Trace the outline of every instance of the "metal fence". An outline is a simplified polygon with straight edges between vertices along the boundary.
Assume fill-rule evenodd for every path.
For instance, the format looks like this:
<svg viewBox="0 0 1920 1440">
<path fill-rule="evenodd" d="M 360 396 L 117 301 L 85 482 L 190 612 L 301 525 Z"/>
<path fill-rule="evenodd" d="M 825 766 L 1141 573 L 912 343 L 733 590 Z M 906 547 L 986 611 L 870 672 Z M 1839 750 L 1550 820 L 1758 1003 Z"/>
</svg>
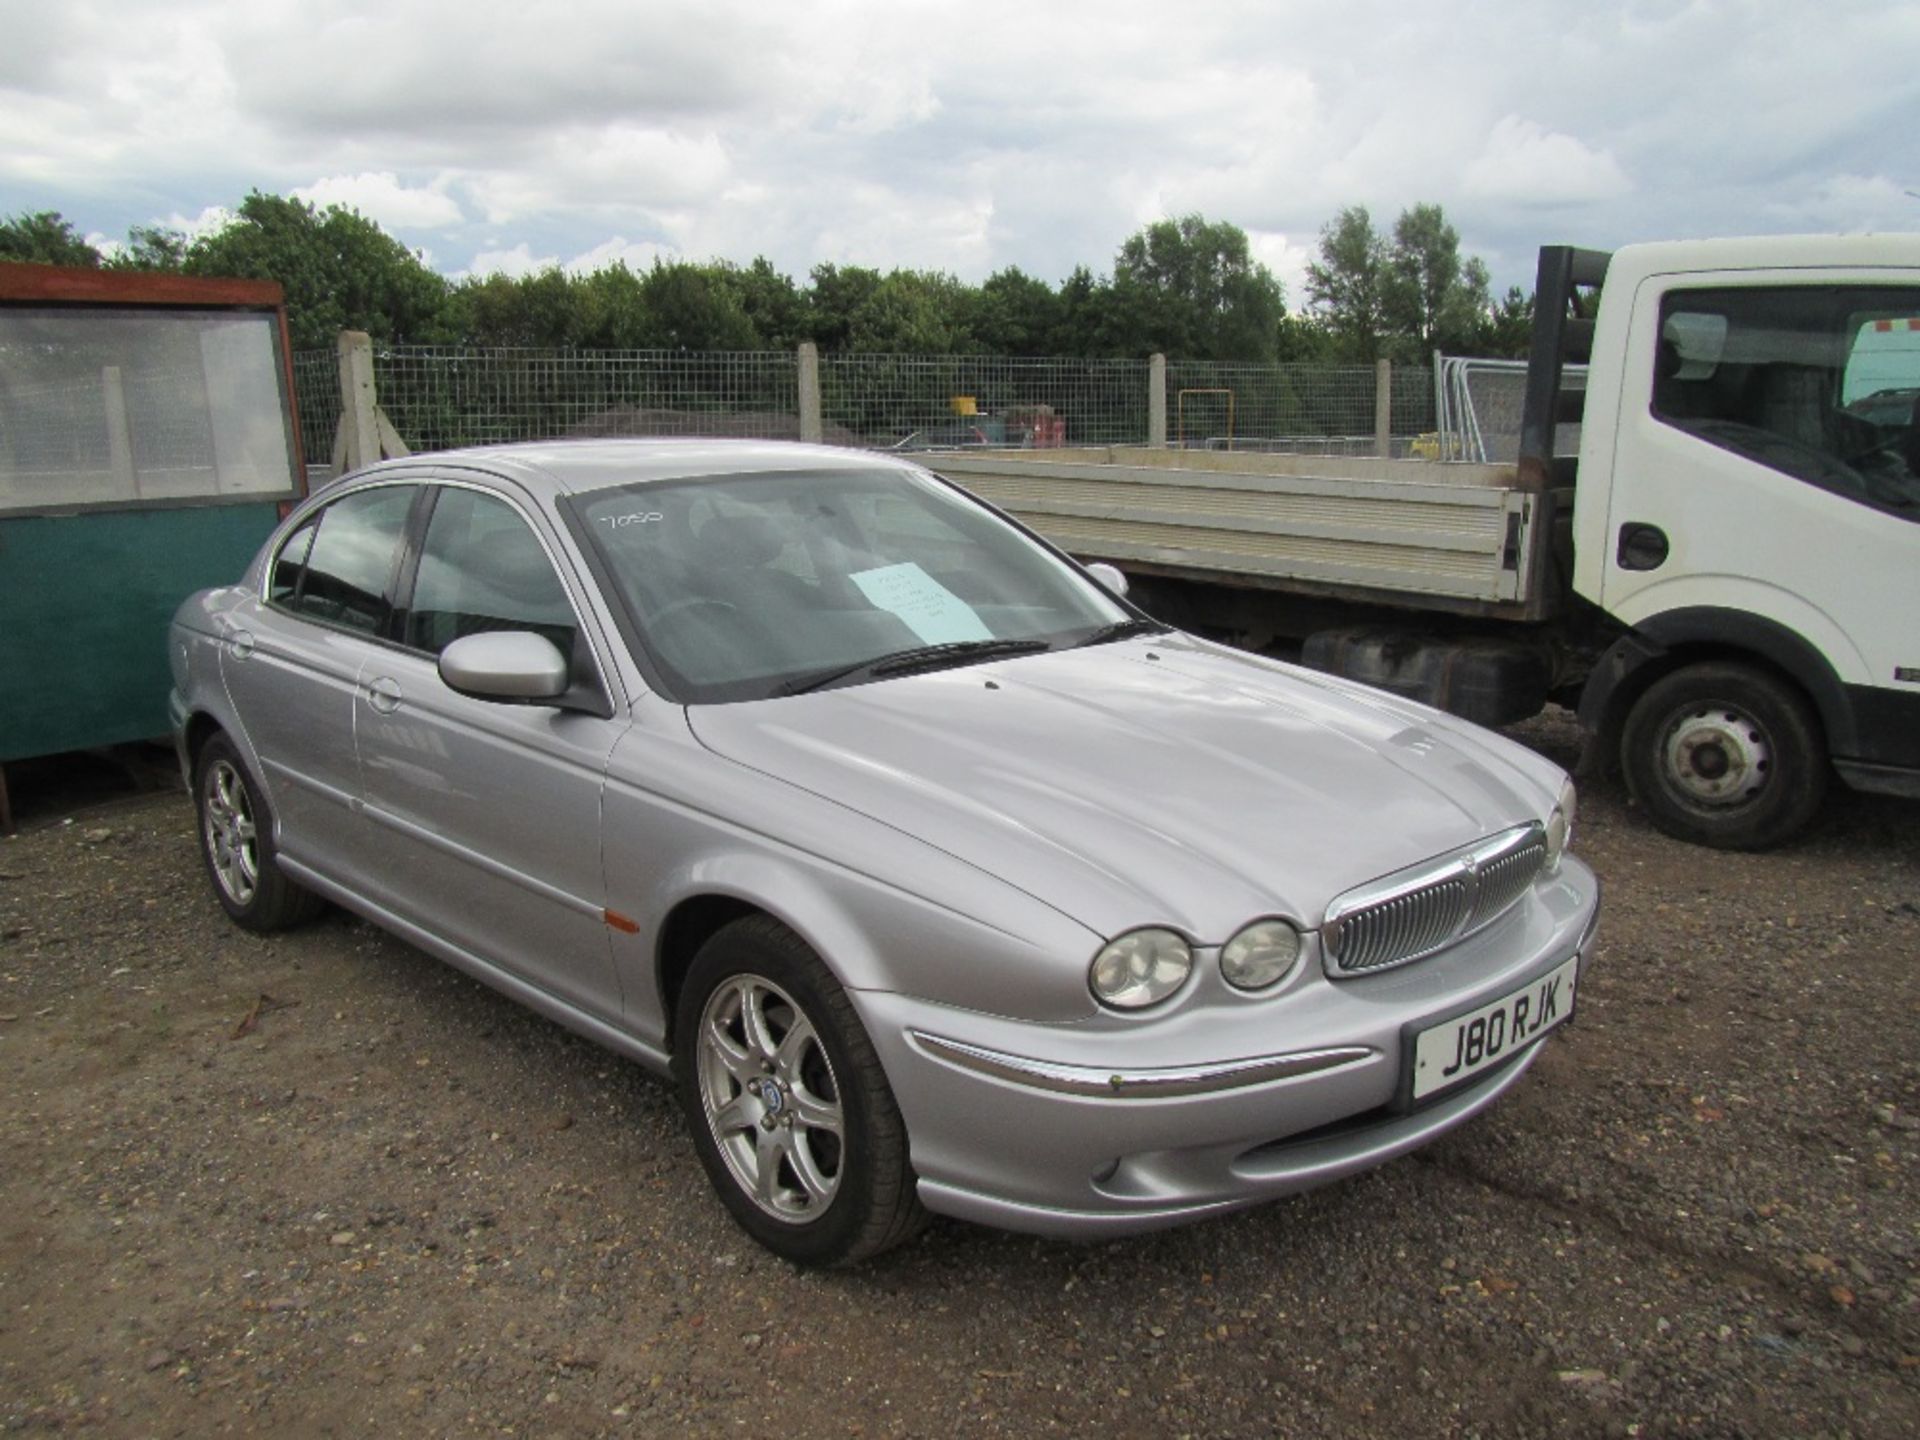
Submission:
<svg viewBox="0 0 1920 1440">
<path fill-rule="evenodd" d="M 329 349 L 295 352 L 292 361 L 302 451 L 308 467 L 329 465 L 335 436 L 342 412 L 337 351 Z"/>
<path fill-rule="evenodd" d="M 795 355 L 772 353 L 391 347 L 375 351 L 374 372 L 380 405 L 409 446 L 419 451 L 535 439 L 635 436 L 692 435 L 797 439 L 799 434 Z"/>
<path fill-rule="evenodd" d="M 1479 462 L 1513 463 L 1518 456 L 1524 408 L 1528 362 L 1443 356 L 1435 389 L 1437 444 L 1440 458 Z M 1556 426 L 1555 455 L 1578 454 L 1581 427 L 1575 423 Z M 1565 365 L 1561 384 L 1570 391 L 1585 391 L 1587 366 Z"/>
<path fill-rule="evenodd" d="M 830 443 L 912 450 L 977 446 L 1140 444 L 1148 440 L 1150 363 L 1144 360 L 852 354 L 821 357 L 823 439 Z"/>
<path fill-rule="evenodd" d="M 1378 372 L 1374 366 L 1268 365 L 1230 362 L 1176 361 L 1168 363 L 1168 439 L 1171 444 L 1290 453 L 1373 454 L 1378 443 L 1375 431 Z M 1415 436 L 1434 427 L 1434 396 L 1430 373 L 1424 370 L 1395 368 L 1389 387 L 1392 432 L 1402 452 Z"/>
<path fill-rule="evenodd" d="M 401 438 L 415 451 L 528 439 L 613 436 L 693 435 L 799 439 L 803 403 L 800 356 L 791 352 L 595 351 L 386 346 L 372 352 L 379 403 Z M 911 451 L 960 447 L 1142 444 L 1151 441 L 1153 366 L 1149 360 L 859 354 L 832 354 L 819 357 L 819 431 L 824 443 Z M 1169 443 L 1313 453 L 1375 453 L 1375 368 L 1172 362 L 1166 366 L 1166 438 Z M 338 358 L 325 351 L 300 353 L 293 362 L 308 462 L 328 461 L 341 412 Z M 1427 371 L 1395 370 L 1391 388 L 1396 453 L 1434 425 L 1434 387 Z"/>
</svg>

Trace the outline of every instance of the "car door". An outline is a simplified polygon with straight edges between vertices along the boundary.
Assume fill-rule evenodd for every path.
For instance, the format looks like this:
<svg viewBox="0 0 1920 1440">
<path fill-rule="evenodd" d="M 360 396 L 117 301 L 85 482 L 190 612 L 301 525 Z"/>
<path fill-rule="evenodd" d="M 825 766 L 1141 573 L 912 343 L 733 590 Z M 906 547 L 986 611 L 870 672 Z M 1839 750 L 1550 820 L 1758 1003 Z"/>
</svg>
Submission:
<svg viewBox="0 0 1920 1440">
<path fill-rule="evenodd" d="M 557 560 L 563 549 L 518 496 L 470 482 L 437 483 L 416 521 L 417 557 L 404 581 L 393 639 L 361 672 L 356 697 L 356 730 L 372 883 L 383 905 L 463 951 L 594 1014 L 617 1019 L 621 1000 L 607 934 L 601 855 L 601 806 L 607 760 L 627 719 L 552 705 L 493 702 L 459 695 L 440 679 L 436 657 L 454 639 L 487 631 L 526 630 L 546 635 L 602 688 L 613 681 L 586 634 Z"/>
<path fill-rule="evenodd" d="M 393 595 L 410 511 L 422 492 L 418 484 L 399 482 L 355 488 L 313 512 L 280 546 L 269 563 L 264 591 L 231 610 L 220 656 L 223 681 L 280 828 L 276 842 L 283 853 L 350 887 L 364 874 L 361 820 L 355 810 L 359 780 L 353 735 L 355 689 L 362 667 L 390 625 Z"/>
</svg>

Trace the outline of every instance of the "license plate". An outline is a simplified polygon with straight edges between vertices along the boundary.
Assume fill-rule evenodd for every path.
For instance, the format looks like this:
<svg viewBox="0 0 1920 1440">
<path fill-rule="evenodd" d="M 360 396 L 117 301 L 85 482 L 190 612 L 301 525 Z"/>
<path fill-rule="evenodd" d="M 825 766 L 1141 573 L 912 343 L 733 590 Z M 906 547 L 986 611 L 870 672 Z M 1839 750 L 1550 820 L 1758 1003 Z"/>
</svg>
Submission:
<svg viewBox="0 0 1920 1440">
<path fill-rule="evenodd" d="M 1414 1040 L 1411 1096 L 1416 1101 L 1460 1083 L 1497 1064 L 1572 1016 L 1578 961 L 1577 955 L 1546 975 L 1489 1004 L 1419 1032 Z"/>
</svg>

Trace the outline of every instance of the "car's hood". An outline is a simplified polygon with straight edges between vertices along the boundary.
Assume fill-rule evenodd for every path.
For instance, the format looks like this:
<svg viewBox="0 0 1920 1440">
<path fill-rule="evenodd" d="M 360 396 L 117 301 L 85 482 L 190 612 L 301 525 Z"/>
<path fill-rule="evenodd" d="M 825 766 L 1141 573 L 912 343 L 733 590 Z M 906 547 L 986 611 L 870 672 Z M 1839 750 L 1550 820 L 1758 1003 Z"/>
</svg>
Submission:
<svg viewBox="0 0 1920 1440">
<path fill-rule="evenodd" d="M 1220 943 L 1249 919 L 1276 913 L 1316 927 L 1332 897 L 1357 884 L 1543 814 L 1553 797 L 1552 766 L 1494 736 L 1372 691 L 1177 635 L 1000 661 L 788 698 L 691 708 L 692 730 L 715 753 L 835 801 L 988 872 L 1109 936 L 1143 924 L 1172 924 L 1203 944 Z M 911 886 L 909 847 L 893 881 Z"/>
</svg>

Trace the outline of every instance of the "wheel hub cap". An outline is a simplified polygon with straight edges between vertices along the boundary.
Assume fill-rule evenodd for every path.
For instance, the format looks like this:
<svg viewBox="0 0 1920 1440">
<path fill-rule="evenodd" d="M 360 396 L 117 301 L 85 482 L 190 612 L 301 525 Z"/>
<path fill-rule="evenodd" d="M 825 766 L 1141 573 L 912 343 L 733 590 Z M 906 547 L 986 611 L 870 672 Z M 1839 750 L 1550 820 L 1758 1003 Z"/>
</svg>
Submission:
<svg viewBox="0 0 1920 1440">
<path fill-rule="evenodd" d="M 703 1011 L 697 1054 L 698 1080 L 703 1113 L 712 1137 L 734 1181 L 759 1209 L 783 1221 L 802 1224 L 818 1218 L 832 1202 L 840 1184 L 845 1125 L 836 1076 L 811 1020 L 787 992 L 760 976 L 736 975 L 714 990 Z"/>
<path fill-rule="evenodd" d="M 1680 793 L 1696 803 L 1720 806 L 1748 803 L 1766 786 L 1773 765 L 1768 735 L 1751 716 L 1730 705 L 1693 706 L 1676 717 L 1669 727 L 1664 756 L 1667 774 Z"/>
</svg>

